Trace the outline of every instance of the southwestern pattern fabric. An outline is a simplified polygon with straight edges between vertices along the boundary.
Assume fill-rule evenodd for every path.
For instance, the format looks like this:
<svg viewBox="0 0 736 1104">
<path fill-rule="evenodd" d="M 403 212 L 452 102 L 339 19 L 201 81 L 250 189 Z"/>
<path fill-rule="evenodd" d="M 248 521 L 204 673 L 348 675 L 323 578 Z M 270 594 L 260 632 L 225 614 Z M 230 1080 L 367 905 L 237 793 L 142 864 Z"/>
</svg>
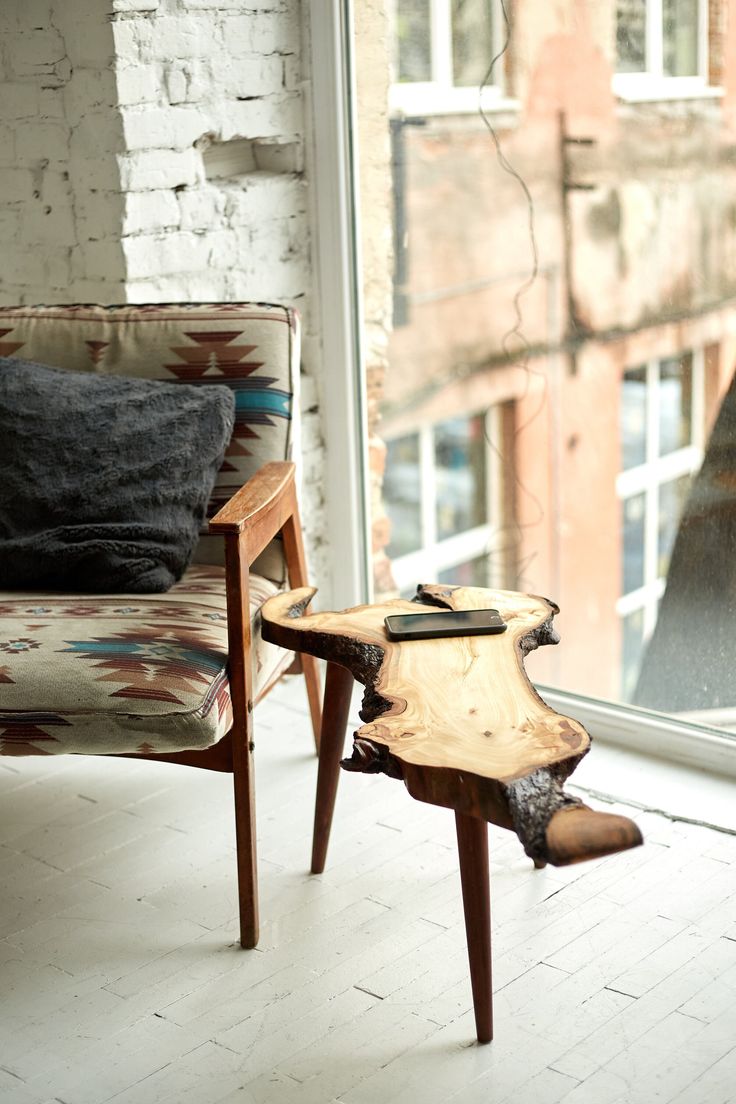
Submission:
<svg viewBox="0 0 736 1104">
<path fill-rule="evenodd" d="M 212 305 L 0 307 L 0 356 L 17 357 L 58 368 L 200 385 L 221 383 L 235 392 L 235 428 L 208 507 L 209 518 L 267 461 L 295 458 L 293 410 L 298 407 L 299 347 L 298 319 L 296 313 L 281 306 L 233 303 Z M 280 583 L 286 579 L 280 547 L 272 544 L 255 565 L 255 571 Z M 223 563 L 222 540 L 203 533 L 194 560 L 201 563 Z"/>
<path fill-rule="evenodd" d="M 227 669 L 227 630 L 224 570 L 216 566 L 195 565 L 166 593 L 109 596 L 26 592 L 0 592 L 0 755 L 81 753 L 170 752 L 206 747 L 220 740 L 233 724 Z M 291 654 L 262 641 L 257 613 L 265 600 L 279 589 L 271 581 L 251 574 L 250 583 L 255 693 L 265 687 L 291 660 Z"/>
</svg>

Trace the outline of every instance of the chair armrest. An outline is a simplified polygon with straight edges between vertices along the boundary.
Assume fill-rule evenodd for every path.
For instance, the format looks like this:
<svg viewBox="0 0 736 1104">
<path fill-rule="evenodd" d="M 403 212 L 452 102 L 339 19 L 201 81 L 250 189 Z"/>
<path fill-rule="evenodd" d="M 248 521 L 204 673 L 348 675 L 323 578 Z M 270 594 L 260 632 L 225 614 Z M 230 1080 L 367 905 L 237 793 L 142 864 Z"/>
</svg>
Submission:
<svg viewBox="0 0 736 1104">
<path fill-rule="evenodd" d="M 209 522 L 209 532 L 230 537 L 236 536 L 246 544 L 250 563 L 279 532 L 294 512 L 296 500 L 295 487 L 295 466 L 291 461 L 268 462 L 237 491 Z"/>
</svg>

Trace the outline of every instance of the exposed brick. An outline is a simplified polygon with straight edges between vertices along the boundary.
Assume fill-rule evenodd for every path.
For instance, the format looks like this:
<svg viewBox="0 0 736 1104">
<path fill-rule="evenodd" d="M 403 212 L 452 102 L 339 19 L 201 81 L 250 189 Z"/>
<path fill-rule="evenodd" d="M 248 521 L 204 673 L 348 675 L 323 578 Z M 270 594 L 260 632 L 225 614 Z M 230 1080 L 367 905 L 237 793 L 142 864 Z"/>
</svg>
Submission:
<svg viewBox="0 0 736 1104">
<path fill-rule="evenodd" d="M 15 150 L 16 132 L 13 127 L 0 125 L 0 167 L 4 166 L 13 167 L 17 165 L 16 151 Z"/>
<path fill-rule="evenodd" d="M 209 235 L 185 231 L 177 231 L 161 235 L 143 235 L 124 239 L 123 244 L 130 277 L 145 278 L 160 275 L 174 275 L 179 272 L 209 271 L 210 246 Z"/>
<path fill-rule="evenodd" d="M 24 243 L 18 242 L 5 245 L 3 250 L 2 273 L 2 282 L 12 285 L 43 285 L 46 278 L 45 259 L 41 251 L 28 249 Z"/>
<path fill-rule="evenodd" d="M 112 69 L 112 63 L 115 55 L 112 28 L 108 18 L 108 5 L 104 3 L 90 5 L 79 0 L 54 0 L 53 9 L 53 23 L 58 29 L 63 39 L 66 54 L 74 70 L 83 68 L 98 72 Z"/>
<path fill-rule="evenodd" d="M 181 213 L 176 194 L 171 190 L 166 190 L 128 193 L 124 199 L 124 210 L 123 233 L 127 235 L 143 232 L 159 231 L 171 227 L 179 227 L 181 220 Z"/>
<path fill-rule="evenodd" d="M 125 66 L 118 66 L 116 73 L 117 101 L 121 106 L 149 103 L 154 103 L 159 99 L 161 88 L 160 83 L 156 69 L 142 64 L 133 64 Z"/>
<path fill-rule="evenodd" d="M 120 181 L 122 189 L 128 191 L 143 191 L 191 185 L 197 181 L 201 159 L 195 150 L 177 151 L 162 150 L 146 150 L 127 154 L 120 158 Z"/>
<path fill-rule="evenodd" d="M 34 174 L 28 169 L 4 168 L 0 170 L 0 194 L 5 202 L 26 201 L 31 199 L 35 185 Z"/>
<path fill-rule="evenodd" d="M 112 9 L 114 13 L 143 12 L 148 12 L 157 10 L 159 8 L 160 0 L 112 0 Z"/>
<path fill-rule="evenodd" d="M 61 104 L 64 118 L 73 126 L 87 119 L 91 112 L 102 110 L 107 113 L 110 123 L 116 118 L 116 87 L 113 73 L 106 69 L 96 71 L 80 68 L 73 75 L 63 94 L 63 99 L 57 95 L 57 102 Z M 99 137 L 104 141 L 104 133 Z"/>
<path fill-rule="evenodd" d="M 277 10 L 280 6 L 278 0 L 265 0 L 257 5 L 253 2 L 249 3 L 241 0 L 188 0 L 187 6 L 191 9 L 204 10 L 225 10 L 232 9 L 240 11 L 248 11 L 252 12 L 259 11 Z"/>
<path fill-rule="evenodd" d="M 116 240 L 110 241 L 88 241 L 80 243 L 79 247 L 74 254 L 73 267 L 75 276 L 90 278 L 94 277 L 104 279 L 108 279 L 112 273 L 121 269 L 122 250 L 120 242 Z"/>
<path fill-rule="evenodd" d="M 79 236 L 81 240 L 114 240 L 118 230 L 118 223 L 122 206 L 122 198 L 116 191 L 103 190 L 99 191 L 86 191 L 82 194 L 76 194 L 75 207 Z"/>
<path fill-rule="evenodd" d="M 138 58 L 144 60 L 166 57 L 185 59 L 210 56 L 213 48 L 211 20 L 206 17 L 177 14 L 144 19 L 131 19 L 112 23 L 117 55 L 122 60 Z"/>
<path fill-rule="evenodd" d="M 206 230 L 214 225 L 221 224 L 223 212 L 226 208 L 227 197 L 223 193 L 223 189 L 208 186 L 191 190 L 185 189 L 177 195 L 182 229 L 199 230 Z"/>
<path fill-rule="evenodd" d="M 2 4 L 3 15 L 0 19 L 0 26 L 2 26 L 3 19 L 7 19 L 9 28 L 24 31 L 49 27 L 51 20 L 52 0 L 24 0 L 23 4 Z"/>
<path fill-rule="evenodd" d="M 34 84 L 12 83 L 5 83 L 2 89 L 2 116 L 4 120 L 19 120 L 38 116 L 39 108 L 39 98 L 38 89 Z"/>
<path fill-rule="evenodd" d="M 23 127 L 19 129 L 15 138 L 15 157 L 20 168 L 30 162 L 38 161 L 40 153 L 48 162 L 65 162 L 68 157 L 69 145 L 69 129 L 60 122 L 47 123 L 40 121 L 32 127 Z"/>
<path fill-rule="evenodd" d="M 213 116 L 217 123 L 216 133 L 220 139 L 225 140 L 235 137 L 256 135 L 261 138 L 278 137 L 286 141 L 295 140 L 303 133 L 303 105 L 300 96 L 294 93 L 280 93 L 246 102 L 237 101 L 228 95 L 213 109 Z"/>
<path fill-rule="evenodd" d="M 168 98 L 171 104 L 190 103 L 199 103 L 203 101 L 211 101 L 217 87 L 217 80 L 211 66 L 202 60 L 194 59 L 187 62 L 175 62 L 166 67 L 164 80 Z"/>
<path fill-rule="evenodd" d="M 39 201 L 24 207 L 20 228 L 20 239 L 30 245 L 45 244 L 71 246 L 76 244 L 76 228 L 71 205 L 54 206 Z"/>
<path fill-rule="evenodd" d="M 230 56 L 237 58 L 249 55 L 260 55 L 298 53 L 300 41 L 300 27 L 296 12 L 292 18 L 286 18 L 280 13 L 261 12 L 256 19 L 252 14 L 242 14 L 224 17 L 222 24 L 222 38 Z"/>
<path fill-rule="evenodd" d="M 206 114 L 198 107 L 162 107 L 145 106 L 122 110 L 122 116 L 125 145 L 128 150 L 172 148 L 178 150 L 190 147 L 207 132 L 209 122 Z"/>
<path fill-rule="evenodd" d="M 283 87 L 283 61 L 277 54 L 265 57 L 252 59 L 244 59 L 233 65 L 229 75 L 228 85 L 231 96 L 238 97 L 262 96 L 282 91 Z"/>
<path fill-rule="evenodd" d="M 4 205 L 0 207 L 0 241 L 6 244 L 19 236 L 22 212 L 22 206 L 12 207 L 8 205 Z"/>
</svg>

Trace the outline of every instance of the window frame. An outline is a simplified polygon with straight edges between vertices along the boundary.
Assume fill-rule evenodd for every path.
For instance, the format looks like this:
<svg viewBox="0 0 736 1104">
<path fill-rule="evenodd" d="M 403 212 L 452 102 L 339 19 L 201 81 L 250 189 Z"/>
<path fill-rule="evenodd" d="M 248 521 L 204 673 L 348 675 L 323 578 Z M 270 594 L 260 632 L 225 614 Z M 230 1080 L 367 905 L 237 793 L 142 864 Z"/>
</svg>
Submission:
<svg viewBox="0 0 736 1104">
<path fill-rule="evenodd" d="M 664 592 L 667 578 L 659 574 L 659 509 L 661 488 L 679 478 L 696 474 L 703 462 L 705 443 L 705 350 L 702 346 L 678 352 L 675 357 L 661 356 L 649 359 L 644 364 L 627 368 L 622 376 L 622 385 L 627 371 L 644 366 L 646 373 L 645 428 L 645 460 L 640 464 L 619 472 L 616 481 L 616 495 L 621 506 L 627 499 L 644 495 L 644 578 L 641 586 L 621 594 L 616 603 L 616 611 L 623 627 L 623 618 L 643 611 L 643 645 L 649 639 L 656 625 L 659 602 Z M 661 367 L 664 361 L 684 356 L 690 353 L 692 380 L 691 385 L 690 444 L 660 456 L 660 407 Z M 622 541 L 622 567 L 624 550 Z"/>
<path fill-rule="evenodd" d="M 503 497 L 500 466 L 495 448 L 489 443 L 500 439 L 501 421 L 501 408 L 496 405 L 487 409 L 468 413 L 467 419 L 480 416 L 484 418 L 485 442 L 484 454 L 486 465 L 486 510 L 487 522 L 444 538 L 438 538 L 436 519 L 436 466 L 434 460 L 434 429 L 443 422 L 423 424 L 415 430 L 385 437 L 387 442 L 414 435 L 418 437 L 420 488 L 419 494 L 421 538 L 419 549 L 391 559 L 391 569 L 398 590 L 403 592 L 414 586 L 420 577 L 437 578 L 440 573 L 482 556 L 501 551 L 499 536 L 503 528 Z M 497 575 L 502 574 L 504 569 L 501 564 L 497 569 L 489 569 L 488 586 L 500 585 Z"/>
<path fill-rule="evenodd" d="M 709 0 L 698 0 L 698 74 L 685 77 L 666 76 L 663 71 L 664 55 L 663 0 L 645 0 L 646 8 L 645 39 L 646 68 L 639 72 L 614 72 L 613 83 L 614 91 L 621 99 L 630 100 L 676 99 L 718 95 L 723 91 L 709 84 L 709 45 L 708 41 L 709 21 Z"/>
<path fill-rule="evenodd" d="M 431 60 L 432 80 L 419 82 L 403 82 L 392 80 L 389 90 L 389 106 L 391 114 L 419 115 L 456 114 L 498 109 L 511 101 L 504 97 L 502 80 L 483 86 L 457 86 L 452 83 L 452 0 L 428 0 L 430 12 Z M 502 8 L 499 0 L 487 0 L 492 14 L 493 54 L 497 54 L 501 44 Z M 397 0 L 393 0 L 391 37 L 398 43 L 398 37 L 395 32 L 395 7 Z"/>
</svg>

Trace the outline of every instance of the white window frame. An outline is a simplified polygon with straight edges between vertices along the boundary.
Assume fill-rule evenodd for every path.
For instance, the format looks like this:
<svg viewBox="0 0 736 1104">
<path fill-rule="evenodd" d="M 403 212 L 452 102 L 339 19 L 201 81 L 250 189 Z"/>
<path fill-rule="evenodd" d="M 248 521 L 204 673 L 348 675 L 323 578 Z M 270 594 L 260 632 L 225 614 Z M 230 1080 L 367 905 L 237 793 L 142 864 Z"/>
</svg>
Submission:
<svg viewBox="0 0 736 1104">
<path fill-rule="evenodd" d="M 617 496 L 622 504 L 626 499 L 643 494 L 645 499 L 644 552 L 644 585 L 622 595 L 617 601 L 616 612 L 621 618 L 643 610 L 643 640 L 645 645 L 655 628 L 659 602 L 664 592 L 666 581 L 658 572 L 659 544 L 659 494 L 662 486 L 678 478 L 696 473 L 702 464 L 704 453 L 705 373 L 703 347 L 690 350 L 692 358 L 691 444 L 663 456 L 659 456 L 659 410 L 660 366 L 665 357 L 651 359 L 646 364 L 646 455 L 643 463 L 620 473 L 616 481 Z"/>
<path fill-rule="evenodd" d="M 474 411 L 461 416 L 471 418 L 480 415 L 485 418 L 486 504 L 486 515 L 491 521 L 442 539 L 438 538 L 436 520 L 436 474 L 434 454 L 434 427 L 443 423 L 425 424 L 413 432 L 419 439 L 420 506 L 421 544 L 419 549 L 391 560 L 392 573 L 398 589 L 404 592 L 422 582 L 435 581 L 440 573 L 479 557 L 500 551 L 499 539 L 502 527 L 502 492 L 500 466 L 495 451 L 487 442 L 499 440 L 500 408 L 495 406 L 484 412 Z M 494 577 L 503 573 L 502 564 L 497 571 L 489 572 L 488 586 L 500 586 L 503 579 Z M 402 432 L 399 437 L 413 436 Z"/>
<path fill-rule="evenodd" d="M 480 106 L 485 110 L 496 110 L 511 104 L 504 98 L 500 79 L 484 87 L 458 87 L 453 84 L 452 61 L 452 0 L 428 0 L 430 11 L 431 57 L 432 80 L 424 82 L 392 82 L 389 92 L 389 105 L 392 113 L 410 115 L 452 114 L 477 112 Z M 491 7 L 493 20 L 493 55 L 497 54 L 503 40 L 503 19 L 500 0 L 486 0 Z M 395 8 L 394 4 L 392 34 L 395 38 Z"/>
<path fill-rule="evenodd" d="M 311 79 L 304 89 L 313 138 L 306 152 L 310 160 L 312 226 L 320 229 L 311 245 L 317 282 L 315 313 L 319 335 L 323 378 L 320 394 L 321 423 L 325 437 L 324 468 L 325 505 L 330 543 L 330 572 L 321 586 L 319 600 L 323 608 L 343 608 L 370 601 L 372 594 L 369 529 L 370 500 L 362 305 L 362 268 L 357 218 L 359 206 L 355 107 L 357 100 L 353 47 L 352 0 L 322 0 L 303 9 L 308 22 L 302 41 L 309 42 Z"/>
<path fill-rule="evenodd" d="M 646 54 L 645 70 L 637 73 L 615 73 L 613 80 L 614 92 L 622 99 L 636 101 L 689 98 L 721 95 L 722 89 L 708 85 L 708 0 L 699 0 L 698 23 L 698 75 L 683 77 L 666 76 L 663 71 L 663 17 L 662 0 L 646 0 L 645 50 Z"/>
</svg>

